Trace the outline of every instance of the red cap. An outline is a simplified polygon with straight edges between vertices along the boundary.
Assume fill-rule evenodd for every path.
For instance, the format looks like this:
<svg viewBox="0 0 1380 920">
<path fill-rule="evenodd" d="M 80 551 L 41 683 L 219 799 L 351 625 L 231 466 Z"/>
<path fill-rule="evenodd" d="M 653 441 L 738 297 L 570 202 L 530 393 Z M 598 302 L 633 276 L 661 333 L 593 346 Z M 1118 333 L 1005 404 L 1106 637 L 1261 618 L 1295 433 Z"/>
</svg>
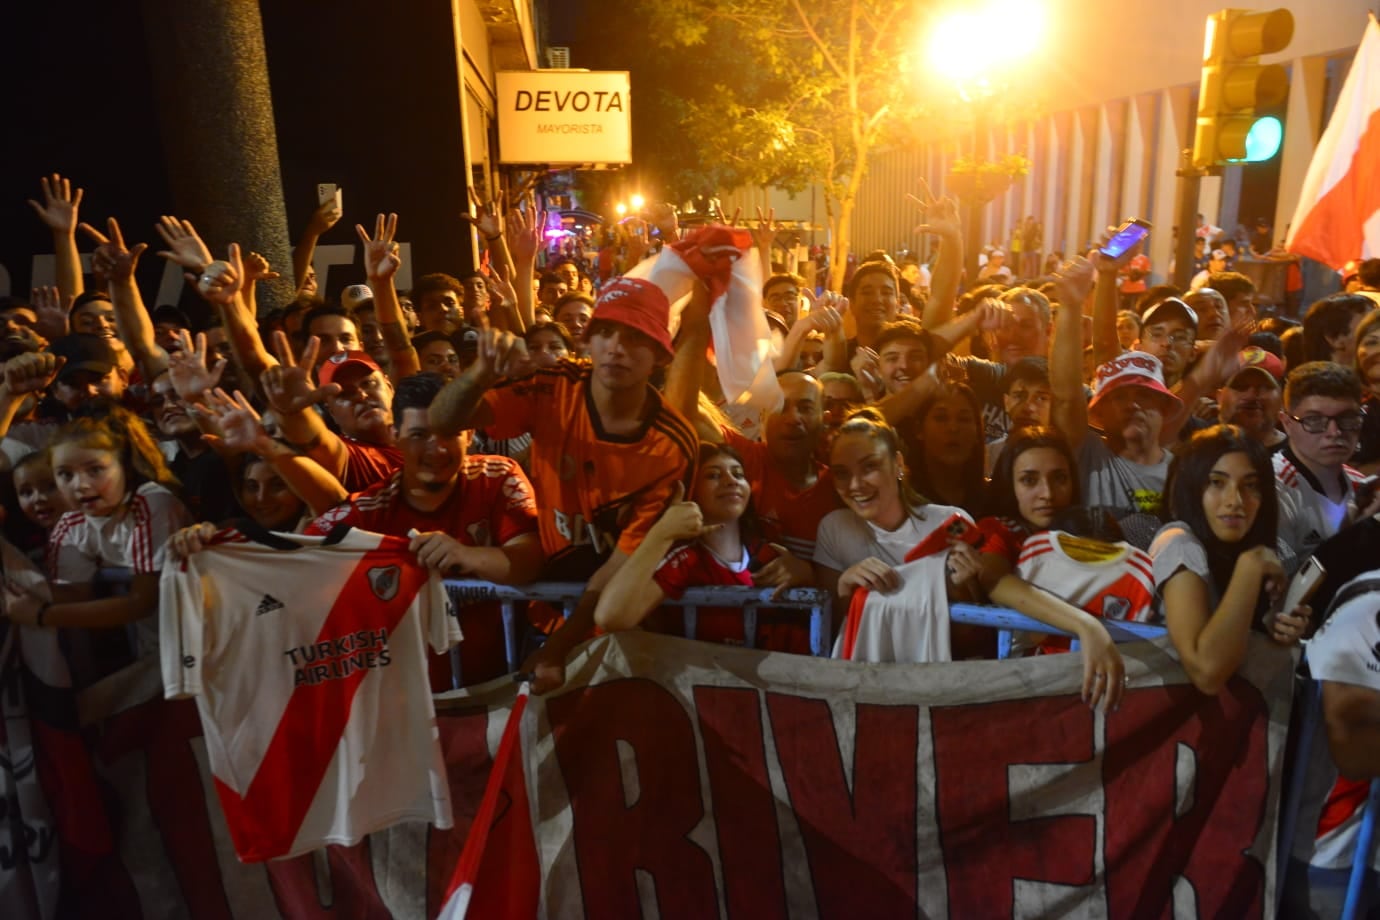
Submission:
<svg viewBox="0 0 1380 920">
<path fill-rule="evenodd" d="M 1285 368 L 1281 359 L 1272 353 L 1257 346 L 1250 346 L 1240 352 L 1238 356 L 1240 364 L 1238 369 L 1227 381 L 1228 385 L 1243 374 L 1249 372 L 1266 373 L 1277 387 L 1285 375 Z"/>
<path fill-rule="evenodd" d="M 353 350 L 352 351 L 338 352 L 327 358 L 319 367 L 317 373 L 319 383 L 322 387 L 333 382 L 335 377 L 347 369 L 359 367 L 365 369 L 367 373 L 381 371 L 380 367 L 365 351 Z"/>
<path fill-rule="evenodd" d="M 1164 386 L 1161 361 L 1148 353 L 1132 351 L 1124 353 L 1100 366 L 1095 374 L 1094 393 L 1088 407 L 1091 412 L 1108 392 L 1128 386 L 1137 386 L 1154 392 L 1176 404 L 1181 404 L 1180 399 Z"/>
<path fill-rule="evenodd" d="M 674 353 L 669 327 L 670 303 L 665 293 L 655 284 L 643 279 L 621 277 L 604 287 L 597 300 L 590 322 L 609 321 L 627 326 L 651 338 L 669 355 Z"/>
</svg>

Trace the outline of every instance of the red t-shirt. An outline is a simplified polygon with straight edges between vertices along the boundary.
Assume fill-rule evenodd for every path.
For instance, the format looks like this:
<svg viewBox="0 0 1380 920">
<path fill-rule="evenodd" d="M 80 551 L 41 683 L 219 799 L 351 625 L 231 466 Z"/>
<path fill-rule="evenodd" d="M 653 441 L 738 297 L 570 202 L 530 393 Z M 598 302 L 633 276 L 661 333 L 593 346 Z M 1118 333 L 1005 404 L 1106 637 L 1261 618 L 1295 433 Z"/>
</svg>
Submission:
<svg viewBox="0 0 1380 920">
<path fill-rule="evenodd" d="M 346 465 L 342 485 L 351 493 L 360 492 L 380 483 L 402 467 L 403 461 L 401 451 L 395 446 L 373 444 L 341 435 L 341 441 L 347 453 Z"/>
<path fill-rule="evenodd" d="M 402 499 L 402 472 L 357 493 L 313 521 L 306 529 L 306 534 L 325 535 L 341 523 L 377 533 L 405 537 L 414 529 L 421 532 L 441 531 L 467 546 L 499 547 L 524 534 L 538 533 L 535 497 L 530 483 L 518 464 L 507 457 L 467 456 L 459 474 L 459 482 L 447 501 L 435 511 L 425 512 L 413 508 Z M 464 606 L 458 613 L 464 638 L 460 645 L 462 677 L 467 685 L 488 680 L 508 672 L 500 606 L 492 602 Z M 433 655 L 430 662 L 433 692 L 452 689 L 449 656 Z"/>
<path fill-rule="evenodd" d="M 778 556 L 774 551 L 762 544 L 746 547 L 740 570 L 725 564 L 701 543 L 691 543 L 672 548 L 652 577 L 668 598 L 679 599 L 687 588 L 713 586 L 755 586 L 752 573 Z M 755 648 L 804 654 L 809 654 L 808 611 L 759 609 Z M 742 607 L 698 607 L 697 612 L 696 640 L 739 646 L 746 645 Z M 663 607 L 644 619 L 643 627 L 651 631 L 678 636 L 685 636 L 684 610 L 678 607 Z"/>
<path fill-rule="evenodd" d="M 980 553 L 988 553 L 1004 556 L 1014 571 L 1019 560 L 1022 544 L 1032 534 L 1024 525 L 1007 517 L 987 517 L 979 520 L 976 525 L 982 538 L 976 547 Z"/>
<path fill-rule="evenodd" d="M 736 431 L 724 430 L 725 441 L 743 457 L 744 471 L 752 487 L 752 501 L 762 526 L 764 539 L 784 545 L 794 556 L 812 562 L 819 523 L 829 513 L 843 507 L 824 464 L 816 462 L 817 481 L 811 486 L 801 490 L 792 489 L 786 479 L 773 467 L 766 443 L 747 439 Z"/>
</svg>

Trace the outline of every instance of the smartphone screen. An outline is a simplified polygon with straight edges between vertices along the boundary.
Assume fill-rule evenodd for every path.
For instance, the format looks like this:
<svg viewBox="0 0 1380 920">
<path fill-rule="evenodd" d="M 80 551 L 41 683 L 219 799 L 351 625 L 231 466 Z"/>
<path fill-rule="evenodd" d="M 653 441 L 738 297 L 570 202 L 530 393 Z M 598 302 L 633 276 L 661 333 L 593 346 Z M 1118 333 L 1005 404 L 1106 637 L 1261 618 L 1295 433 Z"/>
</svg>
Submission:
<svg viewBox="0 0 1380 920">
<path fill-rule="evenodd" d="M 1152 225 L 1140 219 L 1128 219 L 1117 230 L 1105 246 L 1100 248 L 1101 253 L 1110 258 L 1119 258 L 1148 236 Z"/>
</svg>

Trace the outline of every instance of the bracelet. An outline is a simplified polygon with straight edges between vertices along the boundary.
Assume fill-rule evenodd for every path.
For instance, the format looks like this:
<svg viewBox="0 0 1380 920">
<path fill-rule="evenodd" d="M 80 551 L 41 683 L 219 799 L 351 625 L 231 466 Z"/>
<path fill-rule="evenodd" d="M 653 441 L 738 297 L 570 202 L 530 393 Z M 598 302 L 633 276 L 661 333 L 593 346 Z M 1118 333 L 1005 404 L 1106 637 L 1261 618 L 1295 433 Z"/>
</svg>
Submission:
<svg viewBox="0 0 1380 920">
<path fill-rule="evenodd" d="M 46 613 L 51 605 L 51 602 L 44 602 L 39 609 L 36 616 L 36 625 L 40 628 L 44 628 L 44 620 Z"/>
</svg>

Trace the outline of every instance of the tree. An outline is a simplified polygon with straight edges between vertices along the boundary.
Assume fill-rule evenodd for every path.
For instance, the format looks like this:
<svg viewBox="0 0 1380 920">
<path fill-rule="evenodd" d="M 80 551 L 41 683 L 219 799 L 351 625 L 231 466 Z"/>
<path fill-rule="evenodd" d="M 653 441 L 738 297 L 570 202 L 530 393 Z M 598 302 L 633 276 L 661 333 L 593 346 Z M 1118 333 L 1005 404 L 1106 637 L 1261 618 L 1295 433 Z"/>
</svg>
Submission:
<svg viewBox="0 0 1380 920">
<path fill-rule="evenodd" d="M 618 15 L 618 22 L 601 21 L 600 57 L 634 71 L 634 155 L 673 197 L 686 198 L 747 185 L 771 185 L 795 192 L 817 183 L 824 191 L 833 249 L 829 288 L 840 289 L 846 268 L 854 209 L 871 153 L 886 144 L 913 142 L 915 121 L 927 115 L 912 67 L 927 5 L 911 0 L 655 0 Z"/>
</svg>

